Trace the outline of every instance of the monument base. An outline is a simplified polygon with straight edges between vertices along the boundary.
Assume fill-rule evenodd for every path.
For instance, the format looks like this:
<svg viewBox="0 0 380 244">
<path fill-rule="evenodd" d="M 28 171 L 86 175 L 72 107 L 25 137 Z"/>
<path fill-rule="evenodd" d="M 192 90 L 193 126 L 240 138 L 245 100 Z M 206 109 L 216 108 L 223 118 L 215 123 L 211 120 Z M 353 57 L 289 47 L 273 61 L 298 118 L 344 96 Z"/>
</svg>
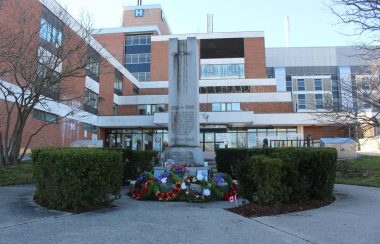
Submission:
<svg viewBox="0 0 380 244">
<path fill-rule="evenodd" d="M 192 166 L 204 166 L 204 158 L 203 151 L 198 147 L 170 147 L 166 149 L 164 153 L 165 157 L 164 157 L 166 162 L 169 159 L 174 160 L 172 161 L 176 164 Z"/>
</svg>

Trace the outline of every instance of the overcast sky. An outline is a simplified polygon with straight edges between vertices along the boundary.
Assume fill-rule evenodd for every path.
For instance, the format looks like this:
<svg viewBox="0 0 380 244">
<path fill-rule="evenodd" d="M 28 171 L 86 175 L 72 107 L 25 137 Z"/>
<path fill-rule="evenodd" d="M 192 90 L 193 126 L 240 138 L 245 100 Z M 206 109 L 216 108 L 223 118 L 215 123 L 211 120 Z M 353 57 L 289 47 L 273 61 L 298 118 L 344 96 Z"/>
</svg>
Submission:
<svg viewBox="0 0 380 244">
<path fill-rule="evenodd" d="M 285 16 L 289 16 L 290 20 L 290 46 L 296 47 L 301 46 L 332 46 L 349 45 L 353 43 L 347 36 L 342 34 L 352 32 L 348 26 L 337 25 L 338 20 L 328 9 L 327 5 L 330 0 L 273 0 L 271 1 L 257 0 L 143 0 L 143 4 L 161 4 L 173 34 L 185 33 L 206 32 L 206 28 L 207 14 L 211 12 L 214 16 L 214 32 L 255 31 L 265 31 L 266 47 L 281 47 L 285 46 Z M 138 0 L 58 0 L 74 17 L 78 17 L 80 12 L 84 11 L 89 13 L 96 28 L 117 27 L 121 26 L 121 14 L 123 5 L 135 5 Z"/>
</svg>

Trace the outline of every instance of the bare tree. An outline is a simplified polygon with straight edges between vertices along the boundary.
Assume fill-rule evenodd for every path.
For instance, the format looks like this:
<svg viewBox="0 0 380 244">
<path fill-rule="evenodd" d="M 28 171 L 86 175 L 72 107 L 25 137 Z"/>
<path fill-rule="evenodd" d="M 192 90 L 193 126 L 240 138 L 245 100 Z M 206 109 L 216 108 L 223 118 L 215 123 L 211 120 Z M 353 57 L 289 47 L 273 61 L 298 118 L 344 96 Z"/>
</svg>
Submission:
<svg viewBox="0 0 380 244">
<path fill-rule="evenodd" d="M 58 5 L 52 12 L 43 7 L 41 12 L 38 1 L 30 0 L 19 0 L 9 1 L 1 1 L 0 16 L 0 110 L 1 114 L 0 121 L 0 165 L 14 164 L 23 157 L 33 138 L 47 125 L 59 122 L 55 119 L 48 119 L 26 137 L 24 130 L 28 119 L 36 107 L 44 111 L 49 112 L 58 108 L 61 112 L 59 118 L 72 117 L 78 112 L 83 100 L 84 89 L 76 89 L 79 78 L 86 76 L 86 67 L 90 62 L 88 51 L 92 42 L 91 33 L 91 26 L 89 21 L 79 23 L 74 21 L 66 11 Z M 20 148 L 25 149 L 20 155 Z"/>
<path fill-rule="evenodd" d="M 364 58 L 372 60 L 380 58 L 380 48 L 378 45 L 380 42 L 380 0 L 331 0 L 331 4 L 329 7 L 333 14 L 337 16 L 341 24 L 352 27 L 350 33 L 343 33 L 349 36 L 357 38 L 358 46 L 364 51 L 361 56 Z"/>
<path fill-rule="evenodd" d="M 323 110 L 317 110 L 314 114 L 318 121 L 334 125 L 351 131 L 351 136 L 358 142 L 366 134 L 375 127 L 380 125 L 380 87 L 379 82 L 380 68 L 376 65 L 370 65 L 366 68 L 363 68 L 360 73 L 350 75 L 345 77 L 341 77 L 339 84 L 340 88 L 340 98 L 339 102 L 334 102 L 331 96 L 326 96 L 324 100 Z"/>
</svg>

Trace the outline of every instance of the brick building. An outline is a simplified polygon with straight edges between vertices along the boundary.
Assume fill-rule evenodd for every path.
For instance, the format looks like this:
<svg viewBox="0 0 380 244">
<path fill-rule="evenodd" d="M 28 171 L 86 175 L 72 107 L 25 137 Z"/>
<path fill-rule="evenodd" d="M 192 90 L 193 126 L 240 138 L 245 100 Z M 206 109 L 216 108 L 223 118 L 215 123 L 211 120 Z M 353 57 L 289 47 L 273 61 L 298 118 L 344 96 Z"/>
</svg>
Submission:
<svg viewBox="0 0 380 244">
<path fill-rule="evenodd" d="M 168 103 L 168 42 L 170 38 L 180 38 L 195 37 L 199 42 L 200 64 L 200 105 L 201 136 L 200 146 L 206 151 L 213 151 L 217 148 L 252 147 L 261 147 L 264 138 L 271 140 L 289 140 L 304 139 L 309 132 L 316 141 L 322 137 L 349 136 L 346 130 L 337 128 L 330 124 L 322 124 L 312 114 L 317 110 L 323 110 L 326 101 L 333 101 L 338 107 L 341 101 L 341 92 L 339 88 L 339 80 L 343 77 L 354 75 L 357 69 L 366 65 L 365 61 L 352 57 L 354 47 L 286 48 L 265 48 L 264 32 L 204 33 L 175 35 L 171 33 L 168 23 L 160 5 L 124 6 L 122 27 L 95 30 L 90 46 L 95 50 L 93 61 L 98 64 L 87 69 L 85 77 L 76 81 L 76 88 L 84 97 L 81 107 L 86 116 L 82 118 L 67 118 L 64 123 L 50 125 L 35 137 L 31 146 L 66 146 L 86 140 L 101 140 L 105 147 L 121 147 L 136 150 L 154 150 L 161 151 L 167 145 Z M 37 105 L 35 114 L 26 127 L 26 133 L 31 133 L 33 126 L 48 116 L 60 116 L 60 111 L 56 110 L 45 111 Z M 37 11 L 46 11 L 53 15 L 59 6 L 54 0 L 30 0 L 36 5 L 40 6 Z"/>
</svg>

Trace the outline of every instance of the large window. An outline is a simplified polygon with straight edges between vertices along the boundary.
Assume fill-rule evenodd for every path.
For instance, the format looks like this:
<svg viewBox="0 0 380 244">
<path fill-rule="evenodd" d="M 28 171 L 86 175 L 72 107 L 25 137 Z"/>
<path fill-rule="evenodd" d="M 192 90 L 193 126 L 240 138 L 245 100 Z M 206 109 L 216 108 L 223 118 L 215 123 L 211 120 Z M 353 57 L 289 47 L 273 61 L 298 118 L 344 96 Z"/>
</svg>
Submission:
<svg viewBox="0 0 380 244">
<path fill-rule="evenodd" d="M 57 123 L 57 119 L 58 119 L 57 115 L 46 112 L 40 110 L 34 109 L 33 114 L 33 118 L 39 120 L 44 121 L 50 123 Z"/>
<path fill-rule="evenodd" d="M 84 109 L 86 111 L 95 114 L 97 114 L 98 110 L 98 101 L 99 95 L 90 90 L 86 88 L 85 91 Z"/>
<path fill-rule="evenodd" d="M 212 86 L 208 87 L 200 87 L 199 89 L 199 93 L 202 94 L 207 94 L 226 93 L 249 93 L 250 91 L 250 86 Z"/>
<path fill-rule="evenodd" d="M 292 79 L 290 75 L 286 75 L 286 91 L 291 91 L 293 90 L 292 85 Z"/>
<path fill-rule="evenodd" d="M 314 79 L 314 89 L 317 91 L 322 91 L 323 89 L 322 79 Z"/>
<path fill-rule="evenodd" d="M 165 104 L 154 104 L 150 105 L 138 105 L 139 114 L 142 115 L 152 115 L 157 112 L 165 112 Z"/>
<path fill-rule="evenodd" d="M 54 26 L 46 20 L 47 19 L 42 18 L 40 24 L 40 30 L 39 34 L 41 39 L 48 43 L 50 43 L 53 47 L 58 48 L 62 46 L 62 39 L 63 39 L 62 35 L 62 31 L 56 26 Z"/>
<path fill-rule="evenodd" d="M 306 109 L 306 95 L 304 94 L 298 94 L 298 103 L 297 105 L 298 109 Z"/>
<path fill-rule="evenodd" d="M 123 82 L 122 81 L 123 77 L 121 73 L 117 70 L 115 70 L 115 74 L 114 87 L 114 93 L 118 95 L 122 95 L 123 86 Z"/>
<path fill-rule="evenodd" d="M 96 77 L 95 80 L 98 81 L 99 76 L 99 72 L 100 64 L 98 59 L 92 56 L 89 56 L 88 58 L 86 67 L 87 75 L 92 76 L 90 77 L 94 76 Z"/>
<path fill-rule="evenodd" d="M 149 35 L 136 35 L 134 36 L 127 36 L 126 39 L 126 46 L 141 45 L 150 45 L 151 43 L 151 36 Z"/>
<path fill-rule="evenodd" d="M 339 88 L 338 77 L 335 73 L 335 75 L 331 75 L 332 88 L 333 106 L 334 110 L 339 110 L 340 106 L 340 95 Z"/>
<path fill-rule="evenodd" d="M 244 64 L 202 64 L 201 67 L 201 78 L 210 78 L 227 77 L 240 78 L 244 78 Z"/>
<path fill-rule="evenodd" d="M 150 72 L 135 72 L 137 73 L 132 73 L 132 75 L 134 75 L 137 80 L 141 82 L 150 81 Z"/>
<path fill-rule="evenodd" d="M 240 103 L 212 103 L 212 110 L 213 112 L 218 111 L 240 111 Z"/>
<path fill-rule="evenodd" d="M 297 79 L 297 85 L 298 91 L 305 91 L 305 83 L 304 79 Z"/>
<path fill-rule="evenodd" d="M 318 109 L 322 109 L 324 108 L 323 95 L 324 94 L 315 94 L 315 108 Z"/>
<path fill-rule="evenodd" d="M 125 57 L 125 64 L 137 64 L 150 63 L 151 59 L 151 54 L 149 53 L 140 53 L 138 54 L 126 54 Z"/>
<path fill-rule="evenodd" d="M 83 123 L 83 129 L 89 132 L 97 132 L 97 127 L 93 125 L 85 123 Z"/>
</svg>

